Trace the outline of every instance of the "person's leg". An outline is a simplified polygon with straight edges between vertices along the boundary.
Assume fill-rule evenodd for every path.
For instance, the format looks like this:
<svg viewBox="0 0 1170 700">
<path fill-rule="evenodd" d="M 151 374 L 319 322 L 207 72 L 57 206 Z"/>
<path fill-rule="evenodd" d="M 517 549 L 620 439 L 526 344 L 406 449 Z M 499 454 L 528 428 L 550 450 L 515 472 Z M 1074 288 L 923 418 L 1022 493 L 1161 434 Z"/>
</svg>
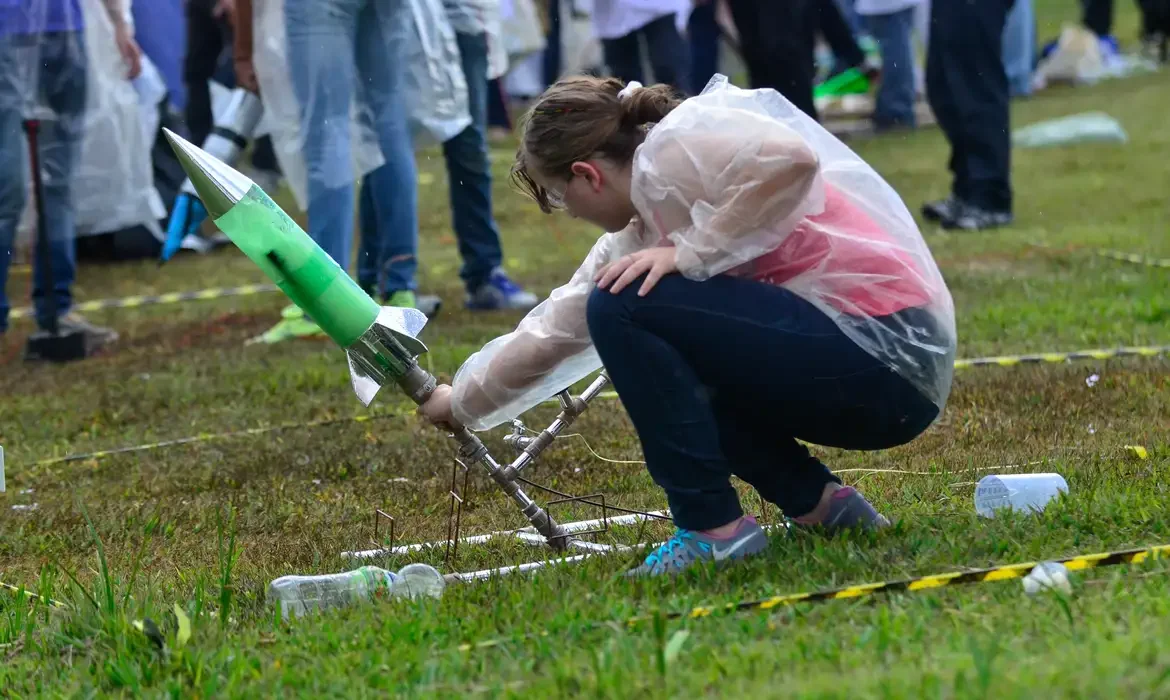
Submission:
<svg viewBox="0 0 1170 700">
<path fill-rule="evenodd" d="M 357 0 L 286 0 L 284 10 L 290 80 L 299 103 L 303 154 L 307 171 L 308 199 L 308 234 L 344 271 L 350 268 L 354 213 L 354 183 L 350 130 L 352 101 L 356 78 L 354 37 L 357 25 Z M 320 336 L 321 329 L 294 304 L 282 310 L 282 321 L 251 342 L 276 343 L 290 338 Z"/>
<path fill-rule="evenodd" d="M 689 48 L 687 43 L 678 32 L 675 15 L 671 14 L 659 18 L 642 27 L 639 31 L 645 38 L 649 62 L 654 74 L 654 82 L 667 84 L 684 93 L 700 89 L 691 86 L 687 77 L 689 62 Z"/>
<path fill-rule="evenodd" d="M 626 83 L 635 81 L 645 82 L 642 69 L 642 57 L 638 33 L 635 31 L 621 37 L 602 40 L 604 59 L 610 74 Z"/>
<path fill-rule="evenodd" d="M 374 123 L 385 164 L 366 176 L 373 202 L 379 239 L 378 266 L 382 294 L 388 298 L 399 292 L 414 292 L 417 286 L 418 206 L 417 175 L 403 77 L 404 66 L 397 47 L 404 43 L 404 31 L 409 18 L 407 4 L 401 0 L 378 2 L 363 0 L 357 27 L 357 60 L 358 70 L 374 115 Z"/>
<path fill-rule="evenodd" d="M 39 54 L 32 43 L 22 47 L 16 45 L 22 38 L 0 35 L 0 334 L 7 329 L 10 304 L 6 294 L 8 274 L 15 247 L 17 230 L 26 205 L 27 191 L 28 155 L 22 129 L 22 119 L 29 91 L 24 79 L 29 69 L 24 67 Z"/>
<path fill-rule="evenodd" d="M 709 2 L 694 7 L 688 23 L 690 58 L 690 90 L 695 94 L 699 93 L 719 70 L 719 49 L 720 31 L 715 15 L 715 2 Z"/>
<path fill-rule="evenodd" d="M 503 257 L 498 229 L 492 213 L 491 173 L 486 136 L 487 107 L 486 80 L 488 57 L 486 34 L 472 35 L 456 33 L 465 80 L 468 86 L 468 104 L 472 124 L 442 145 L 448 173 L 452 219 L 463 264 L 460 274 L 469 293 L 486 283 L 492 271 L 501 265 Z"/>
<path fill-rule="evenodd" d="M 815 0 L 814 11 L 817 17 L 816 25 L 835 57 L 833 74 L 851 68 L 861 66 L 865 60 L 865 55 L 858 42 L 852 28 L 846 19 L 838 0 Z"/>
<path fill-rule="evenodd" d="M 45 217 L 43 232 L 48 235 L 53 289 L 48 288 L 48 270 L 44 270 L 38 260 L 35 266 L 33 298 L 38 324 L 47 329 L 50 319 L 47 296 L 54 294 L 58 316 L 67 315 L 72 304 L 71 290 L 76 268 L 75 237 L 75 216 L 71 187 L 84 133 L 84 116 L 87 93 L 87 59 L 82 33 L 50 33 L 41 37 L 41 58 L 40 75 L 41 91 L 57 118 L 40 122 L 40 159 Z"/>
<path fill-rule="evenodd" d="M 358 284 L 365 292 L 375 299 L 379 298 L 380 291 L 378 262 L 380 258 L 380 242 L 373 190 L 370 181 L 370 176 L 366 175 L 362 180 L 359 190 L 358 220 L 359 246 L 356 267 Z"/>
<path fill-rule="evenodd" d="M 184 61 L 184 79 L 187 89 L 186 121 L 191 141 L 201 147 L 214 126 L 214 118 L 208 82 L 215 73 L 224 47 L 222 29 L 212 14 L 215 0 L 191 0 L 186 4 L 187 38 L 186 55 Z"/>
<path fill-rule="evenodd" d="M 945 75 L 943 89 L 950 94 L 954 121 L 948 134 L 954 148 L 952 159 L 956 182 L 955 195 L 964 202 L 964 211 L 942 221 L 944 226 L 968 229 L 982 229 L 1007 224 L 1011 221 L 1012 197 L 1010 182 L 1010 137 L 1009 90 L 1002 57 L 1002 36 L 1012 0 L 988 0 L 976 3 L 956 2 L 936 2 L 936 20 L 932 29 L 931 57 L 942 64 Z"/>
<path fill-rule="evenodd" d="M 730 6 L 736 26 L 740 33 L 744 54 L 747 61 L 753 88 L 772 88 L 779 92 L 799 109 L 814 119 L 818 118 L 813 98 L 813 38 L 816 15 L 814 0 L 790 0 L 780 3 L 769 0 L 730 0 Z"/>
<path fill-rule="evenodd" d="M 719 527 L 742 513 L 728 478 L 740 472 L 765 496 L 794 516 L 806 515 L 833 477 L 791 443 L 796 438 L 827 446 L 864 450 L 883 449 L 907 442 L 922 432 L 937 415 L 938 409 L 906 380 L 850 340 L 827 315 L 786 289 L 724 275 L 698 283 L 674 274 L 663 279 L 646 297 L 637 296 L 637 283 L 617 295 L 598 289 L 589 299 L 587 314 L 591 338 L 639 435 L 651 475 L 666 491 L 676 523 L 683 529 L 702 530 Z M 728 420 L 754 425 L 756 460 L 745 460 L 734 447 L 732 460 L 726 448 Z"/>
<path fill-rule="evenodd" d="M 358 22 L 354 0 L 285 0 L 285 16 L 290 76 L 300 105 L 304 156 L 308 173 L 308 233 L 342 269 L 348 269 L 350 264 L 354 207 L 350 112 L 356 78 L 354 36 Z"/>
<path fill-rule="evenodd" d="M 930 8 L 930 39 L 927 44 L 925 78 L 927 99 L 937 123 L 947 140 L 951 149 L 948 166 L 952 174 L 951 194 L 943 199 L 925 204 L 922 209 L 923 216 L 929 221 L 940 222 L 952 219 L 957 207 L 956 202 L 969 195 L 969 184 L 966 179 L 967 170 L 965 166 L 967 152 L 965 134 L 966 125 L 962 123 L 962 113 L 959 107 L 963 87 L 954 65 L 956 58 L 954 51 L 945 44 L 947 34 L 962 29 L 953 26 L 962 21 L 961 13 L 957 11 L 958 4 L 949 0 L 932 0 Z"/>
<path fill-rule="evenodd" d="M 1031 94 L 1033 69 L 1035 64 L 1035 19 L 1032 0 L 1016 0 L 1015 4 L 1008 16 L 1003 38 L 1003 59 L 1008 80 L 1011 97 L 1025 97 Z"/>
<path fill-rule="evenodd" d="M 891 14 L 867 16 L 866 20 L 871 32 L 879 44 L 882 58 L 882 75 L 873 116 L 874 125 L 880 129 L 895 127 L 916 127 L 914 59 L 911 37 L 911 30 L 913 19 L 913 8 L 908 8 Z"/>
<path fill-rule="evenodd" d="M 1094 32 L 1098 37 L 1103 38 L 1110 36 L 1112 31 L 1113 13 L 1113 0 L 1082 0 L 1083 10 L 1082 20 L 1085 27 Z"/>
<path fill-rule="evenodd" d="M 489 128 L 503 129 L 509 132 L 513 129 L 512 122 L 508 107 L 508 100 L 502 79 L 496 78 L 487 82 L 487 121 Z"/>
<path fill-rule="evenodd" d="M 543 53 L 542 60 L 543 81 L 546 87 L 551 85 L 559 79 L 563 67 L 562 56 L 562 45 L 561 0 L 547 0 L 548 16 L 548 30 L 546 40 L 546 47 Z M 573 0 L 564 0 L 568 3 Z"/>
<path fill-rule="evenodd" d="M 468 87 L 468 101 L 472 123 L 460 133 L 442 145 L 449 178 L 450 204 L 454 227 L 463 264 L 460 274 L 467 291 L 466 305 L 473 310 L 530 309 L 538 303 L 538 299 L 511 281 L 502 268 L 503 255 L 499 231 L 493 214 L 492 177 L 486 134 L 488 49 L 486 34 L 473 35 L 457 33 L 463 71 Z"/>
</svg>

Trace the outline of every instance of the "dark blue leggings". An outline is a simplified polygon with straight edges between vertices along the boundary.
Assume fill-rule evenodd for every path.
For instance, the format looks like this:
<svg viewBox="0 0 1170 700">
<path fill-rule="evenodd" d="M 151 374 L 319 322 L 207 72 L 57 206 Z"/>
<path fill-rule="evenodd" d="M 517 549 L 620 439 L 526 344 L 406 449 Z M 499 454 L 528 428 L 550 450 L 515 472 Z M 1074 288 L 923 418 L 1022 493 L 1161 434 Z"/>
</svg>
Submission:
<svg viewBox="0 0 1170 700">
<path fill-rule="evenodd" d="M 588 329 L 608 374 L 638 432 L 651 476 L 666 492 L 675 523 L 684 529 L 705 530 L 728 523 L 743 514 L 729 477 L 737 475 L 791 517 L 807 514 L 816 506 L 827 483 L 840 481 L 798 441 L 855 450 L 884 449 L 910 442 L 937 418 L 938 408 L 903 377 L 852 342 L 829 317 L 790 290 L 725 275 L 698 283 L 677 274 L 663 278 L 646 297 L 637 297 L 638 281 L 618 294 L 596 289 L 587 302 Z"/>
</svg>

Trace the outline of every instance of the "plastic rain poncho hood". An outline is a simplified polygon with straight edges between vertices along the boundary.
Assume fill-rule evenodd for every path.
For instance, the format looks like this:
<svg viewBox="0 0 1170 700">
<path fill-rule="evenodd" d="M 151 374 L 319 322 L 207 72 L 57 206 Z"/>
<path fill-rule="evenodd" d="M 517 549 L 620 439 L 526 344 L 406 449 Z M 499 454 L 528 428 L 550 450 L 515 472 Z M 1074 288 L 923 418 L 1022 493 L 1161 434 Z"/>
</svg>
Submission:
<svg viewBox="0 0 1170 700">
<path fill-rule="evenodd" d="M 601 363 L 588 334 L 585 310 L 598 268 L 625 255 L 647 247 L 674 245 L 679 272 L 695 281 L 726 273 L 770 281 L 796 293 L 832 318 L 849 339 L 905 377 L 941 409 L 949 393 L 955 353 L 955 325 L 952 298 L 913 218 L 893 189 L 862 159 L 774 90 L 742 90 L 717 75 L 700 95 L 686 100 L 651 130 L 634 155 L 631 196 L 638 215 L 624 230 L 603 235 L 570 281 L 528 314 L 515 331 L 489 343 L 462 366 L 453 381 L 454 418 L 474 430 L 485 430 L 511 419 L 600 369 Z M 884 309 L 921 308 L 922 325 L 911 325 Z"/>
</svg>

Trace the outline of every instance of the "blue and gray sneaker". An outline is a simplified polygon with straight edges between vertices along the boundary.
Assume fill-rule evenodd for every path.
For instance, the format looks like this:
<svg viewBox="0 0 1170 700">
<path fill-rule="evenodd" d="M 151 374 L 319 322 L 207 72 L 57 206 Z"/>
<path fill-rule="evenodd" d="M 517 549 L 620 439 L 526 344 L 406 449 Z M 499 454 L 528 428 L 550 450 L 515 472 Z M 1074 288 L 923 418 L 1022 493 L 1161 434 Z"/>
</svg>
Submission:
<svg viewBox="0 0 1170 700">
<path fill-rule="evenodd" d="M 890 521 L 880 513 L 853 487 L 842 487 L 830 496 L 828 513 L 822 522 L 814 524 L 805 524 L 793 521 L 795 527 L 804 530 L 818 530 L 826 534 L 834 534 L 849 529 L 872 530 L 879 530 L 891 525 Z"/>
<path fill-rule="evenodd" d="M 737 532 L 727 538 L 717 538 L 695 531 L 680 529 L 666 542 L 649 555 L 641 565 L 627 572 L 627 576 L 653 576 L 676 573 L 698 561 L 712 560 L 717 562 L 730 561 L 759 553 L 767 547 L 768 541 L 766 534 L 752 516 L 745 516 Z"/>
<path fill-rule="evenodd" d="M 468 293 L 466 301 L 466 307 L 473 311 L 516 310 L 526 311 L 535 307 L 539 302 L 538 298 L 533 294 L 525 290 L 509 278 L 507 274 L 501 269 L 495 269 L 487 281 L 474 290 Z"/>
</svg>

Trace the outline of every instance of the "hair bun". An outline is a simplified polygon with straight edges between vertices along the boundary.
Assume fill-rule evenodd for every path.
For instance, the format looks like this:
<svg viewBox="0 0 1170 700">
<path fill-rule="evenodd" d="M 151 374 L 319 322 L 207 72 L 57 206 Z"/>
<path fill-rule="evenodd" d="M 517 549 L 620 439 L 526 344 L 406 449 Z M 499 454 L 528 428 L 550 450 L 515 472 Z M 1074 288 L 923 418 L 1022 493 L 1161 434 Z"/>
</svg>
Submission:
<svg viewBox="0 0 1170 700">
<path fill-rule="evenodd" d="M 680 97 L 672 87 L 664 84 L 659 84 L 647 87 L 633 87 L 632 83 L 619 93 L 619 101 L 622 111 L 622 121 L 624 125 L 638 127 L 659 122 L 681 102 Z"/>
</svg>

